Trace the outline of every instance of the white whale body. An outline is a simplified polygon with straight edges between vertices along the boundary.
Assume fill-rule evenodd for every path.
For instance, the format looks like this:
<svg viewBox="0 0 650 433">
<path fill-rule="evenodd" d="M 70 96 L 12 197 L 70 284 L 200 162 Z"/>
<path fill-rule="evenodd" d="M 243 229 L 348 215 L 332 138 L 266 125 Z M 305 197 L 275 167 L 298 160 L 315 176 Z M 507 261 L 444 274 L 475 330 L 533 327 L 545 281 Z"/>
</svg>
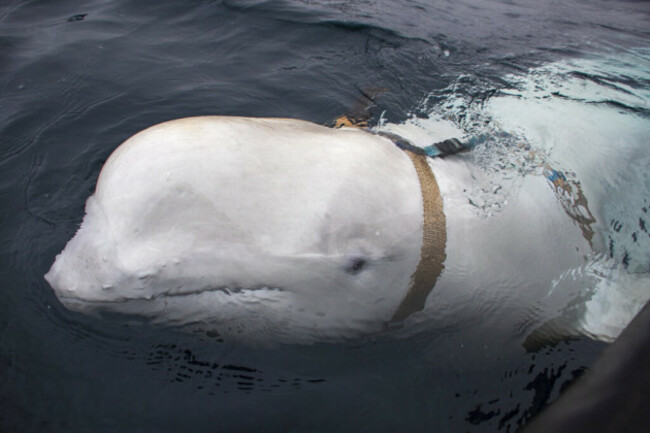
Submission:
<svg viewBox="0 0 650 433">
<path fill-rule="evenodd" d="M 45 276 L 65 306 L 84 312 L 98 310 L 133 312 L 157 320 L 181 324 L 195 323 L 224 335 L 243 333 L 265 339 L 298 341 L 354 334 L 375 329 L 390 319 L 408 289 L 409 279 L 418 264 L 423 210 L 417 176 L 408 157 L 385 138 L 355 129 L 335 130 L 298 120 L 203 117 L 171 121 L 145 130 L 125 142 L 108 159 L 101 172 L 94 195 L 87 201 L 84 223 Z"/>
<path fill-rule="evenodd" d="M 444 234 L 429 234 L 427 215 L 431 213 L 421 165 L 388 138 L 355 128 L 333 129 L 298 120 L 207 116 L 170 121 L 138 133 L 115 150 L 100 172 L 95 193 L 88 199 L 83 224 L 56 259 L 46 278 L 65 307 L 86 313 L 106 311 L 138 315 L 156 323 L 178 326 L 239 341 L 305 343 L 351 338 L 384 330 L 392 321 L 431 320 L 444 323 L 474 320 L 485 315 L 499 316 L 499 309 L 524 310 L 548 298 L 551 291 L 569 280 L 570 271 L 581 268 L 598 243 L 578 217 L 572 216 L 544 176 L 528 176 L 512 191 L 504 208 L 487 219 L 466 194 L 489 182 L 463 157 L 429 160 L 424 164 L 438 189 L 445 215 L 439 215 Z M 440 251 L 442 266 L 432 266 L 426 248 Z M 594 336 L 613 339 L 622 327 Z M 417 284 L 426 290 L 414 294 Z M 568 295 L 557 302 L 571 301 Z"/>
</svg>

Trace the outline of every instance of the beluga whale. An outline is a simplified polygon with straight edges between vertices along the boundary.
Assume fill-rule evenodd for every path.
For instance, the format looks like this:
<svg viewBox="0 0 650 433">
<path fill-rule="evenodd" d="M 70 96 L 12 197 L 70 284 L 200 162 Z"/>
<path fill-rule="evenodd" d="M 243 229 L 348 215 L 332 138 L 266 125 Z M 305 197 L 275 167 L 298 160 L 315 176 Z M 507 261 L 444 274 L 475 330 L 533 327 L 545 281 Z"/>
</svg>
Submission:
<svg viewBox="0 0 650 433">
<path fill-rule="evenodd" d="M 435 149 L 420 147 L 393 133 L 380 133 L 347 125 L 334 129 L 298 119 L 203 116 L 168 121 L 139 132 L 119 146 L 104 163 L 93 195 L 88 198 L 81 226 L 59 255 L 45 277 L 65 307 L 86 314 L 116 313 L 136 316 L 155 325 L 172 326 L 233 341 L 256 344 L 332 342 L 381 333 L 411 323 L 475 320 L 483 314 L 498 314 L 498 306 L 529 305 L 544 298 L 571 269 L 579 268 L 595 248 L 594 218 L 579 186 L 551 167 L 540 168 L 543 175 L 526 177 L 499 213 L 485 218 L 466 194 L 486 179 L 478 175 L 470 159 L 452 155 L 463 149 L 458 140 L 446 141 Z"/>
<path fill-rule="evenodd" d="M 308 341 L 358 335 L 378 329 L 397 314 L 412 285 L 411 280 L 421 260 L 424 210 L 419 177 L 410 158 L 388 139 L 354 128 L 334 129 L 299 120 L 226 117 L 194 117 L 167 122 L 138 133 L 116 149 L 102 168 L 94 194 L 87 200 L 85 217 L 78 232 L 57 258 L 46 278 L 64 305 L 80 312 L 107 311 L 134 313 L 161 322 L 196 326 L 223 336 L 240 335 L 242 339 L 290 341 Z M 434 245 L 439 254 L 444 254 L 444 215 L 439 208 L 437 216 L 442 238 Z"/>
</svg>

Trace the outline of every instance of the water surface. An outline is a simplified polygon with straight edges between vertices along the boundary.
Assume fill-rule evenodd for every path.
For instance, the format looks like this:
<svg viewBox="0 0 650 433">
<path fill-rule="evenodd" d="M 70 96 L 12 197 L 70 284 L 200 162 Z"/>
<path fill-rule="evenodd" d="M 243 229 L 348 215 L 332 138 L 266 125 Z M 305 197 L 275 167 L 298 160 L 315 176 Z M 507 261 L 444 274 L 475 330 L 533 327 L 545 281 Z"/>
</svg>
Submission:
<svg viewBox="0 0 650 433">
<path fill-rule="evenodd" d="M 181 117 L 206 114 L 293 117 L 325 124 L 351 108 L 368 89 L 385 89 L 371 109 L 373 125 L 416 122 L 427 139 L 437 137 L 442 118 L 468 136 L 484 134 L 489 138 L 469 156 L 505 190 L 469 191 L 487 217 L 508 201 L 507 192 L 527 173 L 515 143 L 523 141 L 559 167 L 580 176 L 588 194 L 607 197 L 598 204 L 598 228 L 606 254 L 590 258 L 588 271 L 603 266 L 616 269 L 615 289 L 622 293 L 648 272 L 649 151 L 650 27 L 648 2 L 592 1 L 307 1 L 94 1 L 84 2 L 7 1 L 0 9 L 0 242 L 0 426 L 7 431 L 85 432 L 266 431 L 326 432 L 331 431 L 516 431 L 590 365 L 606 345 L 583 337 L 529 354 L 515 338 L 527 330 L 536 312 L 512 310 L 522 327 L 498 334 L 499 317 L 486 319 L 482 328 L 456 323 L 396 339 L 373 339 L 336 344 L 268 349 L 251 349 L 178 332 L 87 318 L 64 309 L 42 277 L 82 221 L 84 202 L 92 192 L 103 162 L 124 139 L 155 123 Z M 574 288 L 576 279 L 564 275 L 557 287 Z M 593 174 L 593 161 L 612 161 Z"/>
</svg>

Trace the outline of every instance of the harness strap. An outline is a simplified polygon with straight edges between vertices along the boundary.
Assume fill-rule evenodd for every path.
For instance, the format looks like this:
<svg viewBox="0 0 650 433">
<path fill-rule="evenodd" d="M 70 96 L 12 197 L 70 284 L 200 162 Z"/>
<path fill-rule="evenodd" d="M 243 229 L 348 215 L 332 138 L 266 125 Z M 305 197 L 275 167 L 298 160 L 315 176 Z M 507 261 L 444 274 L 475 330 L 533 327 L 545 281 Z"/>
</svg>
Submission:
<svg viewBox="0 0 650 433">
<path fill-rule="evenodd" d="M 405 297 L 394 314 L 390 322 L 401 321 L 414 313 L 423 309 L 426 301 L 444 267 L 446 240 L 446 219 L 443 210 L 443 202 L 437 182 L 427 162 L 426 155 L 422 153 L 413 151 L 405 146 L 400 146 L 401 141 L 393 141 L 401 148 L 411 160 L 418 176 L 423 202 L 423 239 L 418 266 L 411 277 L 409 288 Z"/>
<path fill-rule="evenodd" d="M 455 154 L 469 149 L 477 144 L 477 140 L 464 144 L 456 139 L 450 139 L 422 148 L 416 146 L 396 134 L 381 131 L 377 133 L 391 140 L 398 148 L 402 149 L 411 160 L 418 176 L 423 202 L 423 239 L 420 254 L 420 260 L 415 271 L 411 276 L 408 291 L 388 324 L 398 322 L 423 309 L 427 298 L 444 268 L 446 241 L 446 223 L 441 194 L 435 178 L 427 162 L 427 157 L 434 157 Z M 360 125 L 346 116 L 342 116 L 336 120 L 336 128 Z"/>
</svg>

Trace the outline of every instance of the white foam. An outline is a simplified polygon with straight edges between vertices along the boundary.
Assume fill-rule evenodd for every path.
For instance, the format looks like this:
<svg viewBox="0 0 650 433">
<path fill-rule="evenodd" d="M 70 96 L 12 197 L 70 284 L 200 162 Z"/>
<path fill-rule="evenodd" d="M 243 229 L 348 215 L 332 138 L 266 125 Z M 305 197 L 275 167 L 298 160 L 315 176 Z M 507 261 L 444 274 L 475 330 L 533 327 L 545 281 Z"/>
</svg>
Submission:
<svg viewBox="0 0 650 433">
<path fill-rule="evenodd" d="M 433 113 L 427 118 L 421 118 L 413 115 L 402 123 L 380 123 L 374 130 L 378 132 L 387 132 L 395 134 L 408 140 L 414 145 L 423 148 L 432 144 L 438 142 L 451 138 L 462 138 L 465 132 L 451 121 L 442 118 Z"/>
</svg>

